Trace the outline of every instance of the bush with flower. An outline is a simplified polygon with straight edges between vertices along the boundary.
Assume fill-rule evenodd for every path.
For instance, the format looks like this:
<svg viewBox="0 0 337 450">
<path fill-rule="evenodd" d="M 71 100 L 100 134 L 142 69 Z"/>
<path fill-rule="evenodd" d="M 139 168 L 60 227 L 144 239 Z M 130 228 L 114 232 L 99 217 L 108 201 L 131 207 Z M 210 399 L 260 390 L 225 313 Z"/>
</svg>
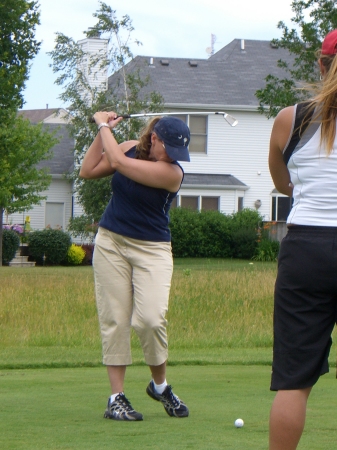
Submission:
<svg viewBox="0 0 337 450">
<path fill-rule="evenodd" d="M 26 231 L 25 226 L 18 224 L 7 224 L 3 226 L 4 231 L 5 230 L 10 230 L 16 233 L 18 236 L 20 240 L 20 243 L 26 243 L 27 241 L 27 235 Z"/>
<path fill-rule="evenodd" d="M 5 229 L 14 231 L 19 235 L 20 235 L 24 233 L 24 227 L 18 224 L 13 224 L 15 225 L 9 224 L 7 224 L 2 227 Z"/>
</svg>

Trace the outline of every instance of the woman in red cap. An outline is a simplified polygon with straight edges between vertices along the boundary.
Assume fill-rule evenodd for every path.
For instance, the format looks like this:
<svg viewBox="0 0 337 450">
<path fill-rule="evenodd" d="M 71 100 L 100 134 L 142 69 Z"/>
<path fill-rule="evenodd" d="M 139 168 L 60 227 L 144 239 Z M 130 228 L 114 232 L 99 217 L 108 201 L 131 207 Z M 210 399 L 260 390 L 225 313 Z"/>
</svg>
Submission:
<svg viewBox="0 0 337 450">
<path fill-rule="evenodd" d="M 277 391 L 270 413 L 269 450 L 291 450 L 296 449 L 304 428 L 307 402 L 311 389 L 321 375 L 329 371 L 328 358 L 331 345 L 331 334 L 337 320 L 337 139 L 336 132 L 337 110 L 337 30 L 333 30 L 324 39 L 318 60 L 322 82 L 319 91 L 311 101 L 282 109 L 276 118 L 273 126 L 270 143 L 269 163 L 271 175 L 278 191 L 293 198 L 293 205 L 287 219 L 288 231 L 282 242 L 278 262 L 278 273 L 275 285 L 274 310 L 274 340 L 271 390 Z"/>
<path fill-rule="evenodd" d="M 132 327 L 140 339 L 145 359 L 151 370 L 152 378 L 146 389 L 146 393 L 155 400 L 162 403 L 168 415 L 179 418 L 188 416 L 189 409 L 173 392 L 166 380 L 166 365 L 168 350 L 165 315 L 167 311 L 173 266 L 168 214 L 171 203 L 180 188 L 185 173 L 176 160 L 189 161 L 188 147 L 190 134 L 187 124 L 175 117 L 154 118 L 145 128 L 138 141 L 127 141 L 118 145 L 111 131 L 122 119 L 113 112 L 97 112 L 94 116 L 98 129 L 98 134 L 85 155 L 79 175 L 84 178 L 100 178 L 114 174 L 112 178 L 112 197 L 101 219 L 96 239 L 93 261 L 95 280 L 96 298 L 103 350 L 103 362 L 107 367 L 112 393 L 108 400 L 104 418 L 127 421 L 143 421 L 143 415 L 134 409 L 124 393 L 124 382 L 126 366 L 131 364 L 130 335 Z"/>
</svg>

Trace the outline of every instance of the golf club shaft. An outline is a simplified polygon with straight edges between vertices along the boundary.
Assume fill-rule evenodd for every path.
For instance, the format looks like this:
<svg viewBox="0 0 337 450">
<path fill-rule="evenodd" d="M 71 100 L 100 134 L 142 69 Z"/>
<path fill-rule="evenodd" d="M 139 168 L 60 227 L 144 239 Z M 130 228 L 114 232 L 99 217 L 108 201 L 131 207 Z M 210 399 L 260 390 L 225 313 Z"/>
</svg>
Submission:
<svg viewBox="0 0 337 450">
<path fill-rule="evenodd" d="M 145 117 L 162 116 L 175 115 L 173 116 L 186 115 L 207 115 L 211 114 L 218 115 L 222 115 L 227 122 L 232 126 L 236 126 L 238 122 L 234 117 L 225 112 L 221 111 L 208 112 L 202 111 L 196 111 L 182 112 L 171 112 L 151 113 L 129 114 L 123 114 L 116 116 L 126 119 Z M 95 121 L 93 117 L 89 119 L 89 122 L 94 123 Z"/>
</svg>

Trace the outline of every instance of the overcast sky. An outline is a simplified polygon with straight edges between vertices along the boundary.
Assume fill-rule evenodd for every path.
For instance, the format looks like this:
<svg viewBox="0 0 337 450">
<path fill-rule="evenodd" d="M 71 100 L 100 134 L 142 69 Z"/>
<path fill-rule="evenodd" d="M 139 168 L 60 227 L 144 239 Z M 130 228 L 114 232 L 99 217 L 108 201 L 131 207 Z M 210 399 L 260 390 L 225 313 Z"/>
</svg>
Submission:
<svg viewBox="0 0 337 450">
<path fill-rule="evenodd" d="M 132 46 L 133 55 L 140 55 L 158 57 L 208 58 L 206 49 L 211 47 L 211 34 L 216 36 L 214 47 L 215 53 L 234 39 L 246 39 L 269 40 L 280 37 L 282 33 L 277 28 L 278 21 L 284 20 L 289 27 L 293 26 L 290 19 L 294 15 L 291 9 L 291 0 L 198 0 L 142 0 L 124 0 L 120 2 L 106 0 L 105 3 L 111 6 L 120 20 L 125 13 L 130 16 L 135 30 L 132 36 L 142 42 L 142 47 Z M 99 7 L 99 0 L 39 0 L 41 14 L 40 19 L 41 23 L 36 29 L 36 39 L 43 41 L 40 52 L 33 61 L 24 93 L 25 104 L 24 109 L 52 108 L 64 106 L 58 98 L 62 89 L 54 84 L 56 77 L 49 65 L 51 61 L 46 52 L 51 51 L 55 44 L 55 33 L 60 32 L 76 41 L 85 37 L 83 32 L 97 21 L 92 15 Z"/>
</svg>

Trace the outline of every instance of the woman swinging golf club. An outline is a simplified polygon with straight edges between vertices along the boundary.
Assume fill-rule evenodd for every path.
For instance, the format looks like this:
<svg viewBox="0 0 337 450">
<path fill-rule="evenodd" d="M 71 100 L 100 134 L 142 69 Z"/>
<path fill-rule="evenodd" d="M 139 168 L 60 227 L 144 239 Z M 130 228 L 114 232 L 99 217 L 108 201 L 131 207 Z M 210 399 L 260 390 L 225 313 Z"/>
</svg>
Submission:
<svg viewBox="0 0 337 450">
<path fill-rule="evenodd" d="M 103 362 L 107 367 L 112 393 L 109 398 L 104 417 L 116 420 L 133 421 L 143 420 L 142 414 L 134 410 L 124 393 L 124 379 L 127 365 L 131 365 L 130 334 L 132 326 L 140 339 L 145 359 L 151 370 L 152 379 L 146 389 L 148 395 L 163 404 L 168 415 L 176 417 L 186 417 L 189 413 L 187 406 L 173 393 L 166 381 L 166 365 L 168 350 L 165 316 L 167 312 L 173 265 L 171 250 L 171 238 L 168 226 L 170 205 L 180 188 L 185 173 L 177 161 L 189 161 L 188 145 L 190 140 L 190 131 L 183 121 L 174 117 L 157 117 L 151 120 L 143 131 L 138 141 L 129 141 L 117 144 L 111 131 L 123 118 L 112 112 L 97 112 L 94 116 L 98 129 L 98 134 L 85 155 L 80 172 L 81 177 L 90 179 L 105 177 L 114 174 L 112 181 L 113 195 L 101 219 L 96 240 L 93 260 L 97 308 L 101 332 L 103 352 Z"/>
</svg>

